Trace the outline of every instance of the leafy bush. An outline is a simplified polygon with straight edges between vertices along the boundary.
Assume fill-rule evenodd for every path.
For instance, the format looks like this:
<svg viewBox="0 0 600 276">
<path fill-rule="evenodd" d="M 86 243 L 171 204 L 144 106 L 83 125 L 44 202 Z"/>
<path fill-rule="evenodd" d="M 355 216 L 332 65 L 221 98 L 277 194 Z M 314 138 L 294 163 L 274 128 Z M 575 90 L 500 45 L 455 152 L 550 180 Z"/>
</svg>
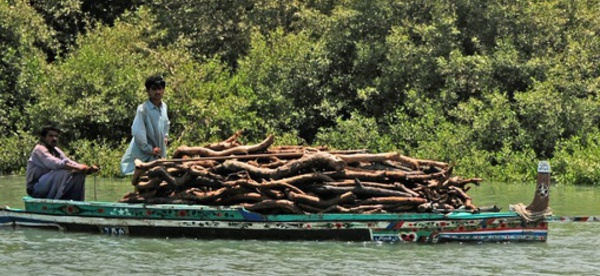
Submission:
<svg viewBox="0 0 600 276">
<path fill-rule="evenodd" d="M 69 144 L 71 145 L 69 150 L 65 150 L 67 155 L 72 159 L 77 162 L 89 165 L 96 165 L 100 167 L 98 175 L 106 177 L 112 177 L 120 175 L 120 161 L 123 154 L 124 153 L 129 141 L 123 141 L 120 146 L 115 148 L 111 143 L 107 143 L 104 139 L 92 141 L 81 139 Z"/>
<path fill-rule="evenodd" d="M 19 132 L 14 136 L 0 136 L 0 145 L 2 145 L 2 149 L 0 152 L 0 174 L 6 173 L 7 174 L 24 174 L 27 161 L 35 144 L 36 144 L 38 140 L 36 136 L 23 132 Z"/>
<path fill-rule="evenodd" d="M 385 152 L 393 149 L 388 136 L 379 132 L 379 124 L 372 118 L 367 118 L 359 114 L 355 113 L 347 120 L 338 119 L 336 128 L 322 128 L 317 134 L 315 144 L 320 145 L 327 145 L 334 149 L 368 149 L 375 153 Z"/>
<path fill-rule="evenodd" d="M 565 184 L 587 185 L 596 186 L 600 185 L 600 144 L 598 131 L 595 131 L 593 135 L 588 136 L 584 139 L 577 137 L 573 137 L 567 140 L 563 140 L 559 142 L 555 155 L 550 161 L 553 176 L 558 183 Z"/>
</svg>

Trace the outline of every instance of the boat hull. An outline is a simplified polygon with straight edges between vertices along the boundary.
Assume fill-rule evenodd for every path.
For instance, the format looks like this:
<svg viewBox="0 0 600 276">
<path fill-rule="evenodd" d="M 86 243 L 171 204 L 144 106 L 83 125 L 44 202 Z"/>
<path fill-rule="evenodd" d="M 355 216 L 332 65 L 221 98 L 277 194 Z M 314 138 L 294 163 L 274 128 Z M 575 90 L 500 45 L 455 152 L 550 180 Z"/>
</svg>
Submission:
<svg viewBox="0 0 600 276">
<path fill-rule="evenodd" d="M 351 214 L 264 215 L 252 212 L 236 206 L 222 207 L 191 205 L 154 205 L 96 202 L 85 202 L 37 199 L 25 197 L 25 210 L 6 208 L 0 210 L 0 225 L 18 227 L 36 227 L 53 228 L 65 231 L 80 231 L 113 235 L 147 236 L 176 238 L 181 237 L 203 239 L 316 240 L 406 242 L 437 243 L 455 241 L 470 242 L 496 241 L 500 242 L 525 241 L 547 241 L 548 221 L 526 222 L 515 212 L 495 212 L 474 214 L 465 212 L 456 212 L 448 214 L 423 213 Z"/>
</svg>

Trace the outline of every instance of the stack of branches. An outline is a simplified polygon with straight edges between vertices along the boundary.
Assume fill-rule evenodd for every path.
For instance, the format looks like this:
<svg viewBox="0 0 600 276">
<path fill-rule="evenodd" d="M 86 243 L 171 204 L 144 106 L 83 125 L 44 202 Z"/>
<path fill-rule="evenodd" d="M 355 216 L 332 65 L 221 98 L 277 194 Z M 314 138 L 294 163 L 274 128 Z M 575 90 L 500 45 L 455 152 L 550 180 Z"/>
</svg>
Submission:
<svg viewBox="0 0 600 276">
<path fill-rule="evenodd" d="M 347 213 L 448 212 L 459 209 L 475 212 L 479 210 L 472 202 L 472 198 L 466 193 L 470 188 L 467 184 L 479 185 L 481 178 L 463 178 L 451 175 L 453 169 L 447 163 L 413 158 L 401 155 L 395 152 L 372 154 L 365 150 L 330 150 L 325 147 L 316 148 L 297 146 L 287 146 L 271 147 L 275 138 L 271 135 L 260 143 L 252 145 L 243 145 L 238 142 L 239 132 L 226 140 L 218 143 L 197 147 L 178 147 L 171 159 L 163 159 L 144 163 L 136 159 L 136 169 L 132 179 L 135 191 L 124 196 L 119 202 L 158 204 L 197 204 L 217 206 L 241 206 L 249 210 L 264 214 Z"/>
</svg>

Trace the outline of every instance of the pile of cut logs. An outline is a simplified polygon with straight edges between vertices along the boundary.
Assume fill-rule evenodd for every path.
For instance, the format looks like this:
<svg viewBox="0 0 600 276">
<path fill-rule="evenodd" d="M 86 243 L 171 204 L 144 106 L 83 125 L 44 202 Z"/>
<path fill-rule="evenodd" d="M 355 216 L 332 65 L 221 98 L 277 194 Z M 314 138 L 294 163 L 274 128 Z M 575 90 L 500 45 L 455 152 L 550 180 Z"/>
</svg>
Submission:
<svg viewBox="0 0 600 276">
<path fill-rule="evenodd" d="M 473 203 L 467 192 L 471 184 L 479 185 L 481 178 L 463 178 L 451 175 L 453 169 L 447 163 L 413 158 L 401 155 L 395 152 L 372 154 L 365 150 L 330 150 L 325 147 L 316 148 L 297 146 L 272 146 L 275 138 L 271 135 L 258 144 L 244 145 L 238 142 L 240 131 L 228 139 L 218 143 L 197 147 L 180 146 L 173 154 L 173 159 L 163 159 L 144 163 L 136 159 L 136 169 L 132 179 L 135 191 L 124 196 L 119 202 L 158 204 L 197 204 L 219 206 L 241 206 L 249 210 L 264 214 L 351 213 L 444 212 L 460 209 L 475 212 L 479 210 Z"/>
</svg>

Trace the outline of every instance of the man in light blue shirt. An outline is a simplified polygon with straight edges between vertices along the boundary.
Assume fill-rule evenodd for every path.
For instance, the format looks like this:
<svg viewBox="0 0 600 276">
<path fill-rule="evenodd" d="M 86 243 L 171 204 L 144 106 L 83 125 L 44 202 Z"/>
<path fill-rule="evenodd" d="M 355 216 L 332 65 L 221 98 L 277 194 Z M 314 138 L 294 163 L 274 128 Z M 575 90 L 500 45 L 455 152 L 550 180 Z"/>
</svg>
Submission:
<svg viewBox="0 0 600 276">
<path fill-rule="evenodd" d="M 122 175 L 129 175 L 133 173 L 135 168 L 134 160 L 138 159 L 144 162 L 155 160 L 161 158 L 166 158 L 166 153 L 167 139 L 170 123 L 167 113 L 167 105 L 162 100 L 164 93 L 166 83 L 161 76 L 157 75 L 146 78 L 145 85 L 149 99 L 145 102 L 137 107 L 136 114 L 132 126 L 132 139 L 129 146 L 121 160 L 120 169 Z"/>
</svg>

